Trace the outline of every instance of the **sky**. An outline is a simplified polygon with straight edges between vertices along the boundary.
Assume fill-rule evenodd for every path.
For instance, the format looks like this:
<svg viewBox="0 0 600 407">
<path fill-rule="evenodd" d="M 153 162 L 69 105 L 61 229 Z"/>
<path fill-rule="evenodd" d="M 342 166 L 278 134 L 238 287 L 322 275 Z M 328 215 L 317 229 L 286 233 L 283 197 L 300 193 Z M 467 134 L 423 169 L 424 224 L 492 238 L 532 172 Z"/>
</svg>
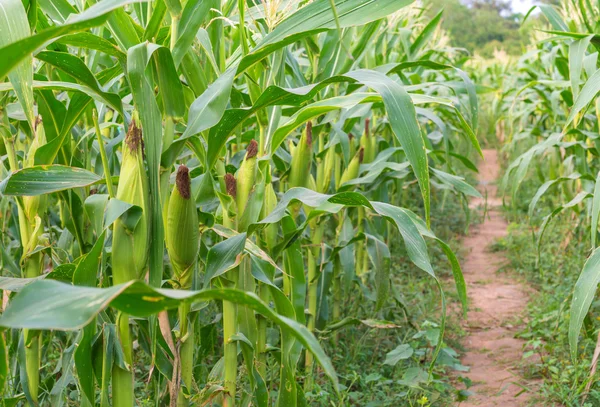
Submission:
<svg viewBox="0 0 600 407">
<path fill-rule="evenodd" d="M 527 13 L 532 6 L 537 3 L 535 0 L 511 0 L 512 5 L 513 9 L 515 12 L 519 12 L 524 14 Z"/>
</svg>

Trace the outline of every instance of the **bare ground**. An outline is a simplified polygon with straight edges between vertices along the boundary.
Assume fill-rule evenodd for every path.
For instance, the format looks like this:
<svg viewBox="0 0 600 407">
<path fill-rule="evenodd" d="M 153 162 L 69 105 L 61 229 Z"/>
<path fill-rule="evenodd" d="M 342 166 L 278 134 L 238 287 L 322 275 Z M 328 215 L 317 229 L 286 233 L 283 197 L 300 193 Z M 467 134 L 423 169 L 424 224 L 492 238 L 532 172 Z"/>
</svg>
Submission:
<svg viewBox="0 0 600 407">
<path fill-rule="evenodd" d="M 463 342 L 466 352 L 461 362 L 470 368 L 470 372 L 465 375 L 472 380 L 473 385 L 469 390 L 474 393 L 467 401 L 460 403 L 460 407 L 477 406 L 491 406 L 516 407 L 527 406 L 532 394 L 523 389 L 531 389 L 532 384 L 525 381 L 521 376 L 523 363 L 522 358 L 524 341 L 515 338 L 519 321 L 526 308 L 528 300 L 528 289 L 513 277 L 505 273 L 499 274 L 498 270 L 506 260 L 502 253 L 490 252 L 490 246 L 497 239 L 507 235 L 507 224 L 498 208 L 502 204 L 497 195 L 496 183 L 500 169 L 495 150 L 485 150 L 479 177 L 479 190 L 485 198 L 471 201 L 471 207 L 485 209 L 487 195 L 487 213 L 483 223 L 471 229 L 470 234 L 463 240 L 463 244 L 468 253 L 463 266 L 470 302 L 470 310 L 464 326 L 467 335 Z"/>
</svg>

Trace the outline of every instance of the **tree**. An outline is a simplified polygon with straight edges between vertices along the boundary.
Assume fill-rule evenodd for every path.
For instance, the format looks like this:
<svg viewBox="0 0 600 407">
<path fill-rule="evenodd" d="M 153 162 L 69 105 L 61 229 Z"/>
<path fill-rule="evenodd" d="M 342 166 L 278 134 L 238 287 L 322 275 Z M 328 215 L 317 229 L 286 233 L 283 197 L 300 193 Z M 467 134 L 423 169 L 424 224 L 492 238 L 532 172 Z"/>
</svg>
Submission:
<svg viewBox="0 0 600 407">
<path fill-rule="evenodd" d="M 529 39 L 529 36 L 523 36 L 520 32 L 521 27 L 520 15 L 514 15 L 509 0 L 466 0 L 462 2 L 458 0 L 425 0 L 425 4 L 430 6 L 430 13 L 435 14 L 444 9 L 444 14 L 442 26 L 448 33 L 456 46 L 465 48 L 471 52 L 476 52 L 485 57 L 491 57 L 495 49 L 503 49 L 510 54 L 518 54 Z"/>
</svg>

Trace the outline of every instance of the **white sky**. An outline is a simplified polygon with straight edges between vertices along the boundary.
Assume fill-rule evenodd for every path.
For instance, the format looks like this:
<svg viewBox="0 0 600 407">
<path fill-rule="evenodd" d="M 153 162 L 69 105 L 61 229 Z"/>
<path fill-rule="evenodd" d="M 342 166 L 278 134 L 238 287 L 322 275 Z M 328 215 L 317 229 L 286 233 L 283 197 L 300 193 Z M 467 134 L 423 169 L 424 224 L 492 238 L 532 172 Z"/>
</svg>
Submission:
<svg viewBox="0 0 600 407">
<path fill-rule="evenodd" d="M 513 9 L 515 12 L 519 12 L 524 14 L 527 13 L 532 6 L 538 2 L 534 0 L 511 0 L 512 5 Z"/>
</svg>

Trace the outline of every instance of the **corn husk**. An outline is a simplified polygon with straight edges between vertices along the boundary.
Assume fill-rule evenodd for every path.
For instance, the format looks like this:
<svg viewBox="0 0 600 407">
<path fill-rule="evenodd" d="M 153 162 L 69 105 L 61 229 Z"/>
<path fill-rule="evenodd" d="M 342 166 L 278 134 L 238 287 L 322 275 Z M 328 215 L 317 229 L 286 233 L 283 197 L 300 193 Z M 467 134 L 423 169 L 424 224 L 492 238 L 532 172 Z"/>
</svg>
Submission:
<svg viewBox="0 0 600 407">
<path fill-rule="evenodd" d="M 200 235 L 197 211 L 195 201 L 191 194 L 191 181 L 189 175 L 189 171 L 186 166 L 182 165 L 177 169 L 176 182 L 169 200 L 167 219 L 166 240 L 167 249 L 172 266 L 175 278 L 179 283 L 180 287 L 184 289 L 190 289 L 193 275 L 194 267 L 197 261 Z"/>
<path fill-rule="evenodd" d="M 263 219 L 269 215 L 273 211 L 277 204 L 277 197 L 273 187 L 272 183 L 266 183 L 265 188 L 264 202 L 261 211 L 261 219 Z M 275 247 L 277 243 L 278 233 L 278 226 L 275 222 L 275 224 L 271 224 L 266 227 L 263 232 L 264 240 L 268 249 L 271 250 Z"/>
<path fill-rule="evenodd" d="M 148 227 L 149 200 L 148 189 L 148 181 L 143 160 L 143 150 L 142 131 L 138 124 L 139 119 L 135 111 L 131 124 L 122 147 L 122 159 L 120 175 L 116 198 L 125 202 L 138 206 L 142 209 L 142 214 L 138 222 L 133 227 L 126 225 L 120 218 L 115 222 L 113 232 L 112 257 L 113 283 L 118 284 L 135 279 L 141 279 L 145 273 L 148 256 L 149 238 Z"/>
<path fill-rule="evenodd" d="M 364 154 L 364 149 L 360 148 L 358 152 L 355 155 L 342 175 L 338 188 L 345 183 L 358 177 L 360 168 L 360 164 L 363 162 Z"/>
<path fill-rule="evenodd" d="M 254 139 L 248 145 L 245 157 L 237 173 L 236 182 L 236 206 L 237 204 L 238 217 L 242 217 L 249 200 L 251 192 L 255 185 L 258 166 L 257 160 L 258 148 L 258 144 Z"/>
<path fill-rule="evenodd" d="M 238 205 L 233 204 L 228 208 L 224 208 L 222 213 L 223 217 L 223 225 L 229 228 L 233 229 L 237 229 L 236 218 L 237 210 L 234 208 Z M 228 173 L 224 175 L 224 180 L 226 192 L 233 200 L 235 203 L 237 195 L 237 182 L 235 178 L 232 174 Z"/>
<path fill-rule="evenodd" d="M 292 157 L 291 166 L 288 182 L 290 188 L 297 187 L 306 187 L 307 184 L 312 162 L 312 146 L 313 142 L 312 133 L 312 125 L 309 121 L 305 130 L 302 135 L 298 144 L 291 152 Z"/>
<path fill-rule="evenodd" d="M 373 161 L 375 157 L 376 153 L 375 148 L 376 150 L 376 139 L 374 135 L 370 134 L 370 119 L 367 118 L 365 121 L 365 128 L 364 133 L 360 140 L 360 146 L 364 149 L 364 153 L 363 162 L 365 163 L 369 163 Z"/>
<path fill-rule="evenodd" d="M 330 147 L 327 151 L 323 160 L 318 167 L 317 178 L 317 191 L 321 193 L 325 193 L 329 190 L 330 184 L 335 162 L 335 147 Z"/>
</svg>

